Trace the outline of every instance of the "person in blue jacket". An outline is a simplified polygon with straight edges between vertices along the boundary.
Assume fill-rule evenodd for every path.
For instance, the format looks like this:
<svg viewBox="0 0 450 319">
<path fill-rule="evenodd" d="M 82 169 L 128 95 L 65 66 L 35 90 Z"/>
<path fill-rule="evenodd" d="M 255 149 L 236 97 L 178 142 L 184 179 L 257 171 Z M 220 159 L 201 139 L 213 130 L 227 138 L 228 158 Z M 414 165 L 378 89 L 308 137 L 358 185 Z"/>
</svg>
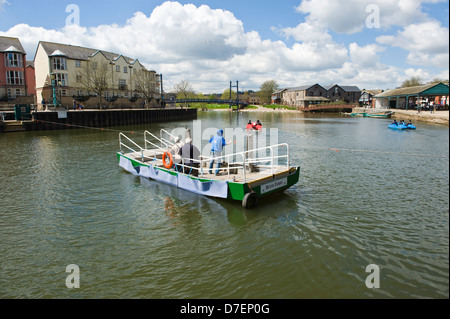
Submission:
<svg viewBox="0 0 450 319">
<path fill-rule="evenodd" d="M 229 143 L 226 143 L 225 139 L 223 136 L 223 130 L 218 130 L 216 135 L 212 137 L 208 142 L 212 144 L 211 149 L 212 159 L 210 162 L 209 169 L 209 173 L 212 174 L 212 169 L 216 160 L 215 158 L 222 156 L 223 148 L 225 146 L 231 144 L 231 140 Z M 215 175 L 217 175 L 219 171 L 221 160 L 222 159 L 217 159 L 217 161 Z"/>
</svg>

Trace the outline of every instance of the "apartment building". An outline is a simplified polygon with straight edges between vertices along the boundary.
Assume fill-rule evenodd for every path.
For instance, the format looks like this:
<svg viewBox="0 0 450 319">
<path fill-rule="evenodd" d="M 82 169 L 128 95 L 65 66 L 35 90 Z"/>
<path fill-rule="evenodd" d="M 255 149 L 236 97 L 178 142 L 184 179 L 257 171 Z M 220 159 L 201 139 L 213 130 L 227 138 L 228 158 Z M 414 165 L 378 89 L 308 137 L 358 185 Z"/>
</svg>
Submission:
<svg viewBox="0 0 450 319">
<path fill-rule="evenodd" d="M 160 102 L 160 85 L 159 76 L 155 71 L 146 69 L 138 60 L 119 54 L 101 50 L 64 44 L 40 41 L 37 48 L 34 62 L 36 77 L 36 91 L 38 104 L 42 107 L 42 99 L 48 104 L 52 104 L 54 96 L 64 106 L 71 106 L 74 100 L 88 108 L 125 107 L 158 106 Z"/>
<path fill-rule="evenodd" d="M 26 72 L 26 68 L 27 64 L 26 59 L 26 53 L 23 48 L 19 39 L 10 37 L 4 37 L 0 36 L 0 101 L 4 102 L 13 101 L 21 97 L 25 97 L 28 95 L 27 88 L 27 74 L 32 77 L 32 74 Z"/>
</svg>

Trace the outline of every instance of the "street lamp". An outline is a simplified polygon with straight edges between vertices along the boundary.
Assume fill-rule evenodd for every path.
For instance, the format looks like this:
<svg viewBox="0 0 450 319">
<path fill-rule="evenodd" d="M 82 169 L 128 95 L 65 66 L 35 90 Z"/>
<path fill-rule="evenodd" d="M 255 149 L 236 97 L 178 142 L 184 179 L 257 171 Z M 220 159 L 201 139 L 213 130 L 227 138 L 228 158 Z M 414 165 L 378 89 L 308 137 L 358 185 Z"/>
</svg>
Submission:
<svg viewBox="0 0 450 319">
<path fill-rule="evenodd" d="M 53 104 L 56 107 L 58 103 L 56 95 L 56 75 L 55 73 L 51 73 L 52 92 Z"/>
</svg>

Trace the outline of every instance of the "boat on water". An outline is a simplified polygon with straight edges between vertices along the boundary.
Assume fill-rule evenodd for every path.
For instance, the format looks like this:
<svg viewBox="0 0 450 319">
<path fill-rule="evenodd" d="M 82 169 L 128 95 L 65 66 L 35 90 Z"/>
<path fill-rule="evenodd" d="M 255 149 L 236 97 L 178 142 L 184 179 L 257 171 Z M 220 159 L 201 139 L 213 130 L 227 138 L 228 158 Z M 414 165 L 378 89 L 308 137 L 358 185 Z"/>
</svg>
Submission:
<svg viewBox="0 0 450 319">
<path fill-rule="evenodd" d="M 362 117 L 365 116 L 366 113 L 364 112 L 353 112 L 355 113 L 350 113 L 350 116 Z"/>
<path fill-rule="evenodd" d="M 379 118 L 390 118 L 393 113 L 393 112 L 378 113 L 364 112 L 355 112 L 349 114 L 353 117 L 362 117 Z"/>
<path fill-rule="evenodd" d="M 364 113 L 363 117 L 380 118 L 390 118 L 393 112 L 389 112 L 381 114 L 377 113 Z"/>
<path fill-rule="evenodd" d="M 396 124 L 392 123 L 388 125 L 388 128 L 396 130 L 414 130 L 417 128 L 414 125 L 410 124 Z"/>
<path fill-rule="evenodd" d="M 284 191 L 297 183 L 300 175 L 300 166 L 290 166 L 289 146 L 285 143 L 243 151 L 214 158 L 215 162 L 221 161 L 219 171 L 216 175 L 216 163 L 214 168 L 210 169 L 210 163 L 213 157 L 202 155 L 195 146 L 189 146 L 191 151 L 187 157 L 182 156 L 176 159 L 171 150 L 177 146 L 177 138 L 162 128 L 159 137 L 147 131 L 144 132 L 144 147 L 139 145 L 123 133 L 119 133 L 120 150 L 117 154 L 119 165 L 128 172 L 135 175 L 169 184 L 198 194 L 213 197 L 241 201 L 243 207 L 249 209 L 256 206 L 260 198 Z"/>
</svg>

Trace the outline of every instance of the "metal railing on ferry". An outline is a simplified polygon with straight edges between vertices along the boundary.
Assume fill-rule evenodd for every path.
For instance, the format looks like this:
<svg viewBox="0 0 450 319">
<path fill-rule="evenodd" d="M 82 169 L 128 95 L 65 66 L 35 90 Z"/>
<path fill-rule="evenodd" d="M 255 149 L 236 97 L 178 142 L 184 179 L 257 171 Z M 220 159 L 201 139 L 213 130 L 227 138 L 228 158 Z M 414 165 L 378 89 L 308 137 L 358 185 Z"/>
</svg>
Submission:
<svg viewBox="0 0 450 319">
<path fill-rule="evenodd" d="M 270 175 L 276 174 L 278 169 L 285 166 L 288 171 L 290 167 L 289 146 L 285 143 L 273 145 L 230 154 L 212 157 L 201 155 L 199 159 L 194 159 L 182 157 L 178 159 L 182 163 L 175 163 L 176 170 L 183 172 L 189 171 L 188 175 L 191 175 L 192 171 L 198 171 L 195 175 L 204 178 L 206 174 L 204 170 L 212 172 L 218 170 L 225 172 L 231 180 L 231 175 L 241 175 L 238 173 L 231 173 L 231 171 L 238 172 L 241 170 L 243 182 L 247 182 L 248 173 L 252 172 L 252 168 L 256 168 L 261 172 Z M 154 147 L 152 154 L 147 153 L 146 155 L 151 155 L 155 160 L 157 155 L 161 155 L 165 152 L 170 152 L 170 148 L 174 145 L 166 142 L 162 139 L 145 130 L 144 134 L 145 148 L 141 147 L 121 132 L 119 136 L 120 150 L 123 154 L 123 147 L 135 154 L 139 154 L 144 163 L 144 152 L 149 151 L 148 144 Z M 148 135 L 160 142 L 160 146 L 148 140 Z M 279 149 L 285 149 L 285 154 L 279 155 Z M 278 165 L 279 160 L 285 161 L 283 165 Z M 222 163 L 218 169 L 217 166 L 218 162 Z M 196 166 L 187 165 L 195 162 Z M 124 143 L 123 138 L 126 142 L 131 144 L 131 146 Z M 211 161 L 215 162 L 211 167 Z"/>
</svg>

